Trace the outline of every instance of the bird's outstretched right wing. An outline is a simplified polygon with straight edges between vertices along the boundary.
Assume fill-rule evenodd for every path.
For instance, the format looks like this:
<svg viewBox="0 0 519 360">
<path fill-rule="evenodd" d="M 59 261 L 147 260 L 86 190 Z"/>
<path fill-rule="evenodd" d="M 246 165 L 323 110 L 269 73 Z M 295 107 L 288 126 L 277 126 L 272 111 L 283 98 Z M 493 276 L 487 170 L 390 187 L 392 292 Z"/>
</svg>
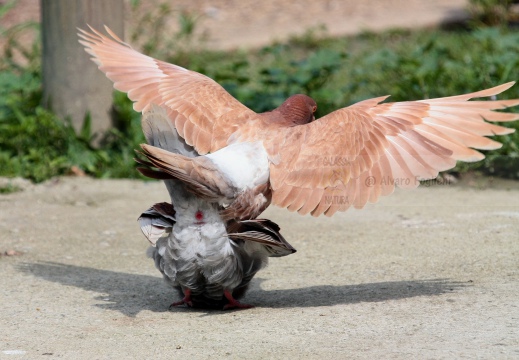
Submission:
<svg viewBox="0 0 519 360">
<path fill-rule="evenodd" d="M 296 252 L 296 249 L 289 244 L 280 233 L 280 229 L 278 225 L 267 219 L 257 219 L 253 220 L 249 220 L 229 223 L 227 230 L 229 238 L 236 240 L 251 241 L 260 244 L 266 250 L 270 257 L 282 257 Z"/>
<path fill-rule="evenodd" d="M 227 144 L 227 140 L 246 119 L 256 114 L 229 94 L 223 87 L 205 75 L 171 64 L 153 58 L 138 52 L 115 35 L 109 28 L 105 28 L 111 39 L 92 28 L 90 33 L 79 28 L 80 43 L 85 46 L 86 51 L 93 56 L 93 60 L 114 84 L 114 88 L 127 93 L 129 98 L 134 102 L 134 109 L 140 113 L 149 110 L 152 104 L 163 106 L 180 135 L 202 155 L 219 149 Z"/>
</svg>

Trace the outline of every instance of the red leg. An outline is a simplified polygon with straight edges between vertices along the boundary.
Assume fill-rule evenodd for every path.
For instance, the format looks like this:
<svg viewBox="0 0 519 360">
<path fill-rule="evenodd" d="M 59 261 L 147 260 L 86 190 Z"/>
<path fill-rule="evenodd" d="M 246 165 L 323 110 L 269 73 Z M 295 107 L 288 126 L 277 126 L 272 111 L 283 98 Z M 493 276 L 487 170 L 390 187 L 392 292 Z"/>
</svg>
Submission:
<svg viewBox="0 0 519 360">
<path fill-rule="evenodd" d="M 246 309 L 255 307 L 253 305 L 243 304 L 233 298 L 232 293 L 227 290 L 224 291 L 224 296 L 226 297 L 229 302 L 229 304 L 225 305 L 223 309 L 223 310 L 236 309 Z"/>
<path fill-rule="evenodd" d="M 189 306 L 189 307 L 193 307 L 193 304 L 191 298 L 191 290 L 187 289 L 185 290 L 184 291 L 184 297 L 182 300 L 177 302 L 173 302 L 169 307 L 170 308 L 181 305 L 185 304 Z"/>
</svg>

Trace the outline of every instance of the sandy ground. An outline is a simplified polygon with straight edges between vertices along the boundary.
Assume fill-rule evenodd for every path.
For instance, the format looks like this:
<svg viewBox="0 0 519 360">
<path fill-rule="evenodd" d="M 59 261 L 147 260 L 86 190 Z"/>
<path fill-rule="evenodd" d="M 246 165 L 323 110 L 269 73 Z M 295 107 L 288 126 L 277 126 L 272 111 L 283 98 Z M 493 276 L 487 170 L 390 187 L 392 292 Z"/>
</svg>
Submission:
<svg viewBox="0 0 519 360">
<path fill-rule="evenodd" d="M 208 45 L 215 48 L 247 48 L 265 45 L 275 40 L 284 40 L 291 36 L 303 34 L 306 30 L 324 25 L 330 35 L 356 34 L 361 30 L 378 31 L 394 27 L 406 28 L 436 26 L 440 23 L 467 18 L 466 10 L 468 1 L 464 0 L 351 0 L 266 0 L 260 1 L 244 0 L 180 0 L 173 3 L 177 12 L 186 11 L 193 14 L 198 14 L 198 32 L 208 34 Z M 178 24 L 174 17 L 169 25 L 173 28 Z"/>
<path fill-rule="evenodd" d="M 244 301 L 256 305 L 255 309 L 238 311 L 208 311 L 180 308 L 166 311 L 177 295 L 165 285 L 150 259 L 145 258 L 147 243 L 137 227 L 136 218 L 150 204 L 168 199 L 161 183 L 123 180 L 93 180 L 86 178 L 63 178 L 16 193 L 0 196 L 0 251 L 15 250 L 19 255 L 0 257 L 1 286 L 0 291 L 0 359 L 28 358 L 105 359 L 246 358 L 250 359 L 279 358 L 437 359 L 467 358 L 504 359 L 519 358 L 519 182 L 477 180 L 470 185 L 437 185 L 408 192 L 400 191 L 361 211 L 351 211 L 329 218 L 303 217 L 278 208 L 269 209 L 265 215 L 280 224 L 287 239 L 299 251 L 291 256 L 272 260 L 269 267 L 259 273 Z"/>
<path fill-rule="evenodd" d="M 274 40 L 283 40 L 293 35 L 303 34 L 306 30 L 324 25 L 330 35 L 338 35 L 353 34 L 363 30 L 379 31 L 393 27 L 409 28 L 435 26 L 441 23 L 467 18 L 467 0 L 326 0 L 259 0 L 156 0 L 142 1 L 138 12 L 132 12 L 128 0 L 126 0 L 128 31 L 136 25 L 137 19 L 145 13 L 153 11 L 161 4 L 167 3 L 173 11 L 166 27 L 173 34 L 178 27 L 178 17 L 183 11 L 197 17 L 197 34 L 206 34 L 208 47 L 221 49 L 250 48 L 265 45 Z M 6 28 L 27 21 L 39 21 L 40 7 L 40 0 L 18 0 L 16 7 L 3 17 L 1 26 Z M 0 5 L 7 1 L 0 0 Z"/>
</svg>

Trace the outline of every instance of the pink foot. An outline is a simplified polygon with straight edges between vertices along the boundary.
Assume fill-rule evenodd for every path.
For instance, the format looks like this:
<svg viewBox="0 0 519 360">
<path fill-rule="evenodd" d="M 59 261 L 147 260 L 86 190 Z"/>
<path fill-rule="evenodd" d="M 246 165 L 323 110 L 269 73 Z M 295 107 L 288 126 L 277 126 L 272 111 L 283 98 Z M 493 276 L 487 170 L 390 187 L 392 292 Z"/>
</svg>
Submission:
<svg viewBox="0 0 519 360">
<path fill-rule="evenodd" d="M 223 310 L 236 309 L 247 309 L 255 307 L 253 305 L 245 304 L 240 303 L 240 302 L 233 298 L 232 294 L 227 290 L 224 291 L 224 296 L 226 297 L 229 302 L 229 303 L 224 306 Z"/>
<path fill-rule="evenodd" d="M 191 292 L 189 289 L 185 289 L 187 290 L 184 290 L 184 297 L 181 301 L 175 302 L 174 302 L 168 307 L 170 308 L 178 306 L 185 304 L 190 307 L 193 307 L 193 304 L 191 298 Z"/>
</svg>

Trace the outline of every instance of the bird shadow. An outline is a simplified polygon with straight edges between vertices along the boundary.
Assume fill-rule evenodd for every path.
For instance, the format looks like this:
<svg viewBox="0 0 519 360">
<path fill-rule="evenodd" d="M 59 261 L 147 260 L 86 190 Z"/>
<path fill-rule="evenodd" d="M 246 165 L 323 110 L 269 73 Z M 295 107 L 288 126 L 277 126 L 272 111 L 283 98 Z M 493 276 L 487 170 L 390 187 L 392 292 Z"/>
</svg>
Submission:
<svg viewBox="0 0 519 360">
<path fill-rule="evenodd" d="M 100 293 L 95 299 L 101 302 L 94 306 L 109 310 L 118 311 L 127 316 L 132 317 L 136 316 L 140 311 L 147 310 L 154 312 L 166 312 L 170 303 L 177 300 L 177 292 L 167 287 L 161 277 L 112 271 L 52 262 L 39 262 L 37 263 L 23 263 L 18 267 L 21 272 L 49 281 Z M 262 290 L 261 285 L 264 279 L 259 278 L 252 280 L 252 285 L 244 301 L 263 308 L 283 308 L 329 306 L 340 304 L 352 304 L 364 302 L 378 302 L 423 296 L 436 296 L 455 291 L 469 285 L 466 283 L 450 281 L 445 279 L 414 280 L 370 283 L 351 285 L 321 285 L 302 288 L 271 290 Z M 202 310 L 194 310 L 216 315 L 221 311 Z"/>
</svg>

